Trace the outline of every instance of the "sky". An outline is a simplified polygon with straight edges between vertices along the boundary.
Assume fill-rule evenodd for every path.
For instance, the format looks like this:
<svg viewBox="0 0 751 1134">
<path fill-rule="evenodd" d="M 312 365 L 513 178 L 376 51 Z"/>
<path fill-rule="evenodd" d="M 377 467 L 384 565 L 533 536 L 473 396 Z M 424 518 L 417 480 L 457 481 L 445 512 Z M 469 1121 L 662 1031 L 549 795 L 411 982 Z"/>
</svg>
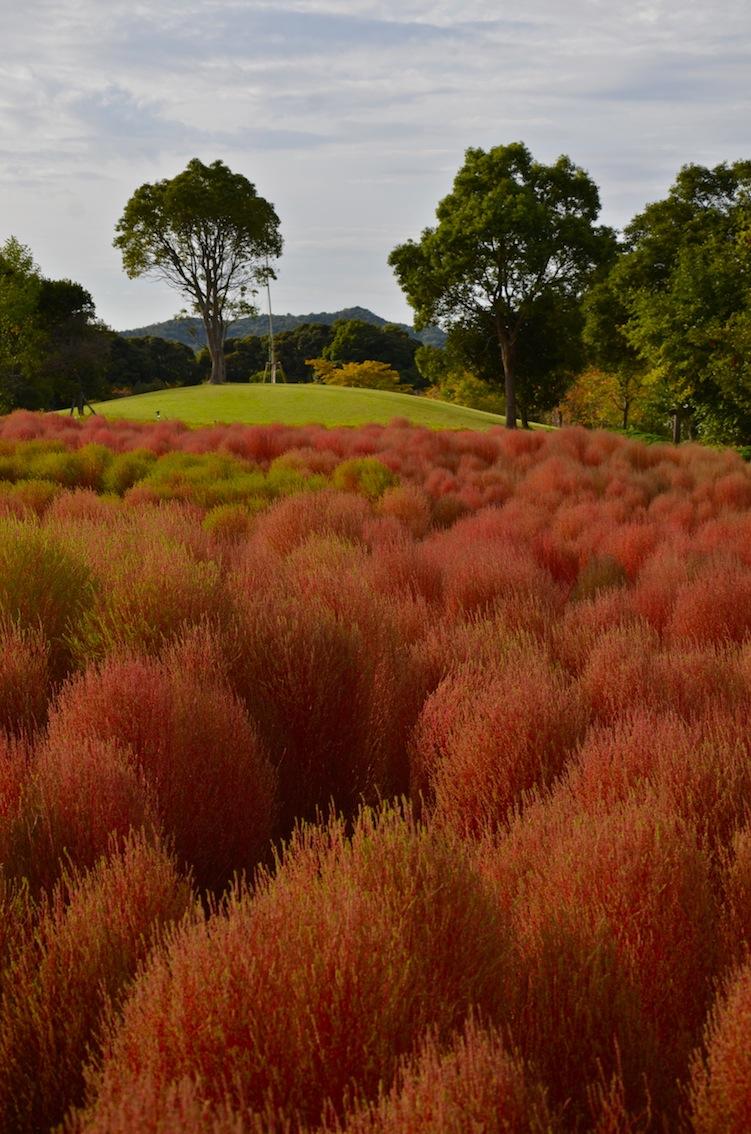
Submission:
<svg viewBox="0 0 751 1134">
<path fill-rule="evenodd" d="M 0 0 L 0 244 L 12 234 L 30 249 L 44 276 L 75 279 L 92 293 L 99 317 L 118 331 L 167 319 L 187 302 L 162 282 L 127 279 L 113 241 L 115 224 L 136 187 L 176 175 L 195 156 L 208 163 L 218 158 L 250 180 L 277 209 L 285 245 L 272 290 L 274 310 L 298 314 L 361 305 L 391 320 L 411 322 L 411 312 L 386 262 L 391 249 L 433 223 L 436 205 L 449 191 L 466 149 L 523 141 L 543 163 L 564 153 L 590 173 L 600 189 L 603 222 L 621 228 L 647 203 L 665 195 L 683 163 L 713 164 L 751 157 L 751 3 L 747 0 L 716 0 L 711 6 L 669 0 L 384 0 L 41 0 Z"/>
</svg>

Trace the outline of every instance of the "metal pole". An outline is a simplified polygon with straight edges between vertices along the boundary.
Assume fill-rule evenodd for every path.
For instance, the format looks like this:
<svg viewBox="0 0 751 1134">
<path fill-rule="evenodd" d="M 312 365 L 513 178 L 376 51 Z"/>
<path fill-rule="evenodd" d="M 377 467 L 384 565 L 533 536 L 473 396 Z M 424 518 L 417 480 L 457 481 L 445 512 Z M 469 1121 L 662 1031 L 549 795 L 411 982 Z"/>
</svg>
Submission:
<svg viewBox="0 0 751 1134">
<path fill-rule="evenodd" d="M 276 361 L 274 336 L 270 288 L 270 278 L 267 270 L 266 283 L 268 306 L 269 338 L 269 359 L 271 375 L 271 383 L 276 384 L 276 370 L 277 366 Z M 266 266 L 268 270 L 268 261 Z"/>
</svg>

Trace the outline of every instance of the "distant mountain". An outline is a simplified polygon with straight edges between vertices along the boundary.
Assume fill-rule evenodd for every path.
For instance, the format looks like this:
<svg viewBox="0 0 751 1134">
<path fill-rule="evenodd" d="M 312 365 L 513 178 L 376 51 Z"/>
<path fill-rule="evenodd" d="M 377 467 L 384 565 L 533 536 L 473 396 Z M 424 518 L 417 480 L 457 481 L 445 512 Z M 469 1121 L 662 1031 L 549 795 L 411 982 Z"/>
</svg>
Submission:
<svg viewBox="0 0 751 1134">
<path fill-rule="evenodd" d="M 125 338 L 153 336 L 183 343 L 197 350 L 206 345 L 206 336 L 201 318 L 188 316 L 183 318 L 175 318 L 139 328 L 118 332 Z M 324 312 L 301 315 L 286 314 L 273 316 L 274 332 L 278 333 L 291 330 L 302 324 L 309 323 L 329 325 L 342 320 L 360 320 L 380 327 L 390 322 L 367 309 L 357 306 L 335 312 Z M 258 315 L 237 320 L 230 328 L 229 337 L 236 338 L 252 335 L 266 335 L 268 331 L 268 316 Z M 419 341 L 434 346 L 444 346 L 446 334 L 438 328 L 431 328 L 418 332 L 408 325 L 398 323 L 393 325 L 399 326 Z"/>
</svg>

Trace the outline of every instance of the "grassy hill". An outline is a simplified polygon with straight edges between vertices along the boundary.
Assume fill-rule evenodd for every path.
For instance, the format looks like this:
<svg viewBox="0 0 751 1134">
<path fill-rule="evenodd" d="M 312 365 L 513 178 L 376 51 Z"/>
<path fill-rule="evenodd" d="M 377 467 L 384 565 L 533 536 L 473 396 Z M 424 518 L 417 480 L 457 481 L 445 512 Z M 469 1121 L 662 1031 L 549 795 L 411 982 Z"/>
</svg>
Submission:
<svg viewBox="0 0 751 1134">
<path fill-rule="evenodd" d="M 316 385 L 269 385 L 228 384 L 221 386 L 206 385 L 174 389 L 98 403 L 93 407 L 105 417 L 154 421 L 158 410 L 162 419 L 177 419 L 192 425 L 238 422 L 246 424 L 268 424 L 274 422 L 293 424 L 319 423 L 330 426 L 388 423 L 395 418 L 404 418 L 415 424 L 441 429 L 481 429 L 504 424 L 503 419 L 493 414 L 406 394 Z"/>
</svg>

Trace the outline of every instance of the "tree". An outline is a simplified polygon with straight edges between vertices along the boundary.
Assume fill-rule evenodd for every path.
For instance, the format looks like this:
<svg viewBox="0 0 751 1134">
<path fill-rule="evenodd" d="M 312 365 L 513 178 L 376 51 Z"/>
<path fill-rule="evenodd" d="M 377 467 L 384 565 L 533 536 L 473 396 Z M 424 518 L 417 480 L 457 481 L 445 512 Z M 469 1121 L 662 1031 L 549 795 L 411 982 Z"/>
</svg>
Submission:
<svg viewBox="0 0 751 1134">
<path fill-rule="evenodd" d="M 587 174 L 563 155 L 550 167 L 534 161 L 522 142 L 485 151 L 469 148 L 450 194 L 437 205 L 437 226 L 425 229 L 419 242 L 409 241 L 395 248 L 388 259 L 414 312 L 417 329 L 436 322 L 448 330 L 490 327 L 505 386 L 507 426 L 516 426 L 517 363 L 540 305 L 577 298 L 595 269 L 613 255 L 614 235 L 609 228 L 594 225 L 600 206 L 597 188 Z"/>
<path fill-rule="evenodd" d="M 392 324 L 376 325 L 357 319 L 336 321 L 333 325 L 333 337 L 321 355 L 335 362 L 346 363 L 352 362 L 381 361 L 400 373 L 402 381 L 413 384 L 420 379 L 415 364 L 415 354 L 420 345 L 419 341 L 412 338 L 404 329 Z"/>
<path fill-rule="evenodd" d="M 605 373 L 611 376 L 613 396 L 617 401 L 620 414 L 619 426 L 626 430 L 629 424 L 629 415 L 633 404 L 649 382 L 647 365 L 634 346 L 629 336 L 628 329 L 630 315 L 627 299 L 619 290 L 617 272 L 612 272 L 609 276 L 592 287 L 583 302 L 584 324 L 583 337 L 589 360 L 596 369 L 591 374 Z"/>
<path fill-rule="evenodd" d="M 217 384 L 225 380 L 223 344 L 230 321 L 251 310 L 248 298 L 263 281 L 274 276 L 268 261 L 280 255 L 282 247 L 278 218 L 270 202 L 258 196 L 253 184 L 218 160 L 207 166 L 193 158 L 181 174 L 154 184 L 144 184 L 133 193 L 116 228 L 115 246 L 121 250 L 124 268 L 131 279 L 148 274 L 165 281 L 186 297 L 203 320 L 212 364 L 210 381 Z"/>
<path fill-rule="evenodd" d="M 109 352 L 109 334 L 97 320 L 91 294 L 79 284 L 69 280 L 51 280 L 42 276 L 27 248 L 11 237 L 0 249 L 0 404 L 5 411 L 15 408 L 63 408 L 82 398 L 92 398 L 106 392 L 105 367 Z"/>
<path fill-rule="evenodd" d="M 27 405 L 31 391 L 28 379 L 29 368 L 36 353 L 35 319 L 42 278 L 29 249 L 11 236 L 0 248 L 0 412 L 6 412 L 18 407 Z M 27 408 L 38 408 L 42 404 L 34 397 L 34 404 Z"/>
<path fill-rule="evenodd" d="M 398 373 L 386 363 L 379 360 L 364 360 L 360 362 L 350 362 L 339 365 L 326 358 L 308 359 L 308 364 L 313 371 L 314 381 L 328 385 L 357 388 L 363 388 L 395 392 L 410 392 L 401 385 Z"/>
<path fill-rule="evenodd" d="M 665 199 L 648 205 L 625 230 L 626 250 L 612 272 L 628 311 L 627 337 L 647 365 L 655 372 L 666 410 L 674 417 L 674 439 L 679 440 L 681 419 L 690 414 L 705 424 L 703 432 L 732 441 L 751 426 L 748 409 L 751 398 L 748 369 L 742 365 L 743 325 L 751 310 L 751 161 L 707 167 L 684 165 Z"/>
<path fill-rule="evenodd" d="M 130 389 L 136 393 L 145 392 L 149 389 L 199 384 L 200 379 L 196 357 L 192 349 L 183 343 L 154 336 L 137 336 L 129 337 L 113 334 L 111 338 L 107 372 L 110 384 L 121 389 Z"/>
<path fill-rule="evenodd" d="M 331 340 L 333 332 L 331 324 L 304 323 L 288 331 L 281 332 L 275 336 L 275 343 L 277 360 L 281 367 L 286 382 L 303 383 L 310 381 L 310 374 L 306 362 L 308 358 L 321 356 Z"/>
<path fill-rule="evenodd" d="M 104 396 L 109 391 L 105 375 L 110 351 L 110 341 L 108 331 L 97 321 L 94 302 L 90 294 L 82 285 L 68 279 L 54 280 L 43 279 L 39 290 L 36 319 L 40 355 L 37 382 L 46 392 L 45 401 L 48 407 L 60 408 L 77 404 L 80 409 L 84 401 Z"/>
</svg>

